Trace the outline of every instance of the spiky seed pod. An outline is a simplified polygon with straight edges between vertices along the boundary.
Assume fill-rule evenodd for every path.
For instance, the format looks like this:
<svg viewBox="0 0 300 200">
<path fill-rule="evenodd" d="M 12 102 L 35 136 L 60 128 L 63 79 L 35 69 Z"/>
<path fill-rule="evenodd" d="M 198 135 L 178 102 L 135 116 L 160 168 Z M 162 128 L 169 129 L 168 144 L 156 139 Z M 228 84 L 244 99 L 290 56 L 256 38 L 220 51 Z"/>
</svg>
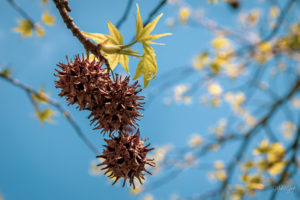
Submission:
<svg viewBox="0 0 300 200">
<path fill-rule="evenodd" d="M 113 185 L 121 178 L 123 178 L 123 186 L 124 188 L 127 179 L 129 180 L 129 184 L 135 188 L 134 179 L 135 177 L 142 185 L 142 180 L 144 180 L 144 172 L 151 174 L 150 172 L 145 169 L 146 165 L 155 166 L 153 159 L 148 159 L 146 156 L 149 151 L 153 150 L 153 148 L 147 149 L 151 144 L 144 145 L 146 140 L 147 139 L 141 140 L 139 130 L 134 134 L 128 134 L 127 130 L 123 133 L 120 131 L 118 137 L 113 137 L 108 140 L 104 139 L 107 144 L 108 145 L 104 145 L 105 149 L 103 151 L 102 155 L 97 156 L 97 158 L 102 158 L 105 160 L 101 163 L 96 166 L 106 166 L 101 170 L 106 170 L 105 174 L 110 174 L 109 177 L 111 178 L 115 177 L 115 182 L 114 180 Z"/>
<path fill-rule="evenodd" d="M 92 112 L 89 116 L 91 119 L 91 124 L 94 124 L 95 129 L 102 129 L 103 134 L 108 133 L 111 137 L 112 132 L 116 130 L 129 130 L 130 127 L 136 128 L 138 117 L 144 116 L 138 112 L 142 109 L 143 102 L 138 102 L 144 99 L 144 97 L 136 95 L 141 91 L 139 88 L 140 86 L 137 81 L 131 85 L 129 85 L 129 77 L 125 77 L 124 79 L 118 75 L 116 75 L 116 80 L 108 82 L 105 86 L 100 88 L 101 98 L 104 103 L 98 104 L 100 103 L 90 104 L 87 108 Z"/>
<path fill-rule="evenodd" d="M 55 76 L 59 78 L 56 82 L 56 88 L 62 89 L 58 96 L 64 96 L 70 104 L 78 104 L 80 110 L 85 109 L 92 101 L 94 105 L 99 101 L 99 86 L 103 85 L 110 80 L 109 75 L 102 67 L 102 62 L 98 62 L 94 61 L 90 62 L 88 58 L 85 58 L 83 54 L 81 60 L 79 56 L 74 56 L 74 61 L 69 62 L 67 57 L 67 64 L 61 63 L 57 65 L 61 71 L 56 69 L 57 73 Z"/>
</svg>

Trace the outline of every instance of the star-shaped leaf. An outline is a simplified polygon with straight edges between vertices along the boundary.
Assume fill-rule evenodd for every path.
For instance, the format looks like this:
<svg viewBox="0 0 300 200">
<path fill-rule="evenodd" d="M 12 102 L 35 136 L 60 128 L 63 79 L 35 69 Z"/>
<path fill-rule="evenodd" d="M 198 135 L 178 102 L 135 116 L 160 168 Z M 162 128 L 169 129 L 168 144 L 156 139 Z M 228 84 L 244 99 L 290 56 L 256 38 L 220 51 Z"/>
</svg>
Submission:
<svg viewBox="0 0 300 200">
<path fill-rule="evenodd" d="M 108 26 L 110 34 L 111 35 L 107 35 L 98 33 L 91 33 L 83 32 L 84 35 L 92 39 L 96 42 L 100 44 L 101 44 L 101 51 L 108 60 L 110 65 L 110 67 L 113 71 L 119 62 L 123 68 L 124 68 L 126 72 L 129 72 L 129 60 L 128 55 L 137 57 L 141 57 L 141 55 L 127 47 L 123 45 L 123 37 L 121 33 L 119 31 L 112 23 L 108 21 Z"/>
<path fill-rule="evenodd" d="M 44 94 L 44 89 L 45 88 L 41 87 L 38 94 L 40 95 L 34 94 L 32 95 L 32 99 L 40 103 L 47 103 L 48 101 L 49 95 L 45 93 Z"/>
<path fill-rule="evenodd" d="M 135 75 L 133 79 L 135 80 L 141 76 L 142 74 L 143 76 L 144 84 L 144 88 L 146 88 L 150 80 L 154 79 L 156 75 L 157 71 L 156 55 L 152 47 L 150 47 L 147 43 L 143 43 L 144 53 L 143 57 L 142 58 L 138 64 Z"/>
<path fill-rule="evenodd" d="M 151 22 L 149 23 L 144 27 L 142 21 L 138 4 L 137 5 L 136 4 L 137 8 L 136 27 L 136 41 L 141 42 L 145 42 L 153 44 L 159 44 L 151 41 L 152 40 L 154 40 L 164 36 L 171 35 L 173 35 L 170 33 L 164 33 L 162 34 L 150 35 L 151 31 L 152 32 L 159 20 L 163 15 L 162 13 L 158 16 Z"/>
<path fill-rule="evenodd" d="M 51 15 L 50 15 L 48 11 L 47 11 L 43 13 L 42 18 L 42 22 L 47 25 L 51 26 L 54 25 L 54 19 L 55 17 Z"/>
<path fill-rule="evenodd" d="M 55 114 L 56 112 L 48 108 L 42 111 L 37 111 L 36 114 L 37 117 L 41 122 L 43 125 L 45 121 L 52 122 L 54 121 L 51 118 L 51 116 Z"/>
<path fill-rule="evenodd" d="M 33 28 L 34 28 L 31 22 L 29 21 L 31 20 L 18 20 L 19 26 L 19 27 L 14 28 L 15 33 L 16 32 L 20 32 L 21 33 L 21 37 L 27 37 L 25 36 L 29 37 L 32 36 Z"/>
<path fill-rule="evenodd" d="M 109 37 L 111 36 L 103 34 L 99 33 L 90 33 L 82 31 L 83 35 L 84 35 L 89 38 L 93 40 L 98 43 L 102 43 L 111 38 Z"/>
</svg>

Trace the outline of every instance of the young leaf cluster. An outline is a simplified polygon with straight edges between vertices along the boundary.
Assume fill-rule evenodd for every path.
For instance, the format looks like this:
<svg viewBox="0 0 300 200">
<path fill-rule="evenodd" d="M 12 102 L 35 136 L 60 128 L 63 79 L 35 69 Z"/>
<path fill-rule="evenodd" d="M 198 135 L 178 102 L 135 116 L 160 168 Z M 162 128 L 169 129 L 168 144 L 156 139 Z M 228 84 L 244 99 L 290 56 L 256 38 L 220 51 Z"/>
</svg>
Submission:
<svg viewBox="0 0 300 200">
<path fill-rule="evenodd" d="M 148 86 L 149 81 L 155 78 L 157 72 L 157 68 L 156 55 L 154 50 L 149 44 L 161 44 L 151 41 L 159 38 L 164 36 L 171 35 L 171 33 L 165 33 L 161 34 L 151 35 L 150 34 L 153 30 L 162 16 L 164 14 L 161 14 L 158 16 L 151 22 L 145 26 L 143 25 L 138 4 L 137 5 L 136 28 L 136 37 L 134 41 L 126 45 L 124 45 L 123 37 L 119 30 L 110 22 L 108 20 L 108 27 L 110 35 L 103 34 L 99 33 L 93 33 L 83 32 L 84 35 L 98 43 L 99 47 L 100 53 L 107 58 L 111 69 L 114 70 L 119 62 L 126 72 L 129 72 L 129 56 L 141 58 L 137 66 L 134 78 L 134 80 L 138 78 L 143 75 L 144 84 L 144 88 Z M 135 51 L 130 48 L 137 43 L 142 43 L 144 51 L 142 55 Z"/>
</svg>

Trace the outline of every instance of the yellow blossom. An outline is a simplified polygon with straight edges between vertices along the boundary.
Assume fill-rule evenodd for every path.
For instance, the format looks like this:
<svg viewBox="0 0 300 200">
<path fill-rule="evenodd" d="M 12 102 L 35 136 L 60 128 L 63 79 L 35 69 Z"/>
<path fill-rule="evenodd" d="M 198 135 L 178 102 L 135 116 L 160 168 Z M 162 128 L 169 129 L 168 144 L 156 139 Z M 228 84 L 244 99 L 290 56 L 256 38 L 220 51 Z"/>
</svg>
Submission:
<svg viewBox="0 0 300 200">
<path fill-rule="evenodd" d="M 36 113 L 36 117 L 41 121 L 42 125 L 43 125 L 45 121 L 52 122 L 53 122 L 52 118 L 51 117 L 56 114 L 56 112 L 48 108 L 42 111 L 37 111 Z"/>
<path fill-rule="evenodd" d="M 267 153 L 267 157 L 269 162 L 276 162 L 281 159 L 284 155 L 285 154 L 285 150 L 282 144 L 280 143 L 273 143 L 272 146 L 271 144 Z"/>
<path fill-rule="evenodd" d="M 253 152 L 253 154 L 257 155 L 258 154 L 264 154 L 268 152 L 269 150 L 269 141 L 266 139 L 262 141 L 259 147 L 256 148 Z"/>
<path fill-rule="evenodd" d="M 289 121 L 286 121 L 282 123 L 280 129 L 281 129 L 281 133 L 284 135 L 285 139 L 291 139 L 296 129 L 296 125 Z"/>
<path fill-rule="evenodd" d="M 284 161 L 281 161 L 277 162 L 271 165 L 272 166 L 268 168 L 268 172 L 273 176 L 277 176 L 275 175 L 282 173 L 285 166 L 286 166 L 286 162 Z"/>
<path fill-rule="evenodd" d="M 50 15 L 48 11 L 47 11 L 43 13 L 42 18 L 42 22 L 47 25 L 51 26 L 54 25 L 54 21 L 55 17 L 51 15 Z"/>
<path fill-rule="evenodd" d="M 182 96 L 184 93 L 185 92 L 189 89 L 188 88 L 186 85 L 179 85 L 175 87 L 174 92 L 174 97 L 175 101 L 179 101 L 182 100 Z"/>
<path fill-rule="evenodd" d="M 249 15 L 248 18 L 249 25 L 253 26 L 256 25 L 259 19 L 260 15 L 260 11 L 258 10 L 252 10 Z"/>
<path fill-rule="evenodd" d="M 135 195 L 141 193 L 143 189 L 141 186 L 142 185 L 140 185 L 136 186 L 133 190 L 133 188 L 131 188 L 130 193 Z"/>
<path fill-rule="evenodd" d="M 206 52 L 196 55 L 193 61 L 193 67 L 196 69 L 201 69 L 205 66 L 209 64 L 211 61 L 207 53 Z"/>
<path fill-rule="evenodd" d="M 19 26 L 19 27 L 14 28 L 15 33 L 16 32 L 20 32 L 21 33 L 21 37 L 32 36 L 32 31 L 34 27 L 31 22 L 30 20 L 18 20 Z"/>
<path fill-rule="evenodd" d="M 44 29 L 40 26 L 38 25 L 35 26 L 37 36 L 42 37 L 45 33 Z"/>
<path fill-rule="evenodd" d="M 272 6 L 269 13 L 269 18 L 272 19 L 276 18 L 278 15 L 280 11 L 280 9 L 276 6 Z"/>
<path fill-rule="evenodd" d="M 147 195 L 142 199 L 145 200 L 154 200 L 154 199 L 153 195 L 147 194 L 149 195 Z"/>
<path fill-rule="evenodd" d="M 299 109 L 300 107 L 300 98 L 298 98 L 294 97 L 294 99 L 293 97 L 291 101 L 293 106 L 293 107 Z"/>
<path fill-rule="evenodd" d="M 234 188 L 234 191 L 231 195 L 232 200 L 241 200 L 243 197 L 245 193 L 245 189 L 241 186 L 240 185 L 236 185 Z"/>
<path fill-rule="evenodd" d="M 225 37 L 221 36 L 220 36 L 216 38 L 212 41 L 212 45 L 216 48 L 228 47 L 229 46 L 229 42 Z"/>
<path fill-rule="evenodd" d="M 194 135 L 193 135 L 189 141 L 189 146 L 192 147 L 197 147 L 201 145 L 203 141 L 202 137 L 200 135 L 196 134 Z"/>
<path fill-rule="evenodd" d="M 215 172 L 210 173 L 210 178 L 212 179 L 216 179 L 221 181 L 225 181 L 227 177 L 227 175 L 225 170 L 218 170 Z"/>
<path fill-rule="evenodd" d="M 218 169 L 219 170 L 224 168 L 224 164 L 223 161 L 215 161 L 214 165 L 216 169 Z"/>
<path fill-rule="evenodd" d="M 220 99 L 217 95 L 217 97 L 213 97 L 212 102 L 211 100 L 211 105 L 214 107 L 216 107 L 220 105 Z"/>
<path fill-rule="evenodd" d="M 179 17 L 180 21 L 182 24 L 186 24 L 187 21 L 190 16 L 191 12 L 189 8 L 185 7 L 181 7 L 183 8 L 180 8 L 179 13 Z"/>
<path fill-rule="evenodd" d="M 227 125 L 227 120 L 225 119 L 221 119 L 216 126 L 217 127 L 212 128 L 212 133 L 215 134 L 220 137 L 221 136 L 222 136 L 225 129 Z"/>
<path fill-rule="evenodd" d="M 227 77 L 234 79 L 238 77 L 243 71 L 244 68 L 242 67 L 237 67 L 236 65 L 232 64 L 228 64 L 226 65 L 225 66 L 225 71 L 226 69 L 225 73 L 229 76 Z"/>
<path fill-rule="evenodd" d="M 185 163 L 184 164 L 188 166 L 192 166 L 191 165 L 195 164 L 195 157 L 192 153 L 189 153 L 185 154 Z"/>
<path fill-rule="evenodd" d="M 252 161 L 248 161 L 246 162 L 241 164 L 241 168 L 242 166 L 243 170 L 247 170 L 246 171 L 250 169 L 254 166 L 254 163 Z"/>
<path fill-rule="evenodd" d="M 258 47 L 261 52 L 270 52 L 268 51 L 272 50 L 272 44 L 269 42 L 263 42 L 261 43 L 260 43 Z"/>
<path fill-rule="evenodd" d="M 221 95 L 222 91 L 222 87 L 217 83 L 211 83 L 208 87 L 208 92 L 212 95 L 217 96 Z"/>
</svg>

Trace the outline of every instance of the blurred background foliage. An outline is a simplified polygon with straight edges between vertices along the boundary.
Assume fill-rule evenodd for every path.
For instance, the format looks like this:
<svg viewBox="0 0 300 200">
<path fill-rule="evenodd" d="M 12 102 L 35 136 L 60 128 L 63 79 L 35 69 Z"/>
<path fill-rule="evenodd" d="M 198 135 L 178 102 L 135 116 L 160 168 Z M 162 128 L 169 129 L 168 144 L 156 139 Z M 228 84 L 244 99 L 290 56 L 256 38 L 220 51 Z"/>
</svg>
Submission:
<svg viewBox="0 0 300 200">
<path fill-rule="evenodd" d="M 164 0 L 141 1 L 135 0 L 98 1 L 94 0 L 69 2 L 75 23 L 84 31 L 108 34 L 106 21 L 111 21 L 122 33 L 127 45 L 135 35 L 135 3 L 139 4 L 144 24 L 149 23 L 163 11 L 163 17 L 153 33 L 173 33 L 163 39 L 165 46 L 157 48 L 157 76 L 142 93 L 146 96 L 144 116 L 140 122 L 140 129 L 144 137 L 148 138 L 155 150 L 151 155 L 158 166 L 152 169 L 153 176 L 148 176 L 144 185 L 138 185 L 135 189 L 109 186 L 113 180 L 108 180 L 96 165 L 100 162 L 92 151 L 102 152 L 103 137 L 89 126 L 86 112 L 79 112 L 57 96 L 58 92 L 54 86 L 54 69 L 57 63 L 65 61 L 65 57 L 85 53 L 84 49 L 65 27 L 52 1 L 7 0 L 0 2 L 1 21 L 0 26 L 0 73 L 2 93 L 0 103 L 1 112 L 0 157 L 0 200 L 19 199 L 141 199 L 145 200 L 168 199 L 176 200 L 191 199 L 300 199 L 299 181 L 300 95 L 300 29 L 299 14 L 300 2 L 296 0 L 208 0 L 204 1 Z M 130 75 L 134 75 L 138 61 L 134 57 L 130 62 Z M 118 66 L 114 71 L 126 75 L 125 70 Z M 135 50 L 141 51 L 143 46 L 137 46 Z"/>
</svg>

